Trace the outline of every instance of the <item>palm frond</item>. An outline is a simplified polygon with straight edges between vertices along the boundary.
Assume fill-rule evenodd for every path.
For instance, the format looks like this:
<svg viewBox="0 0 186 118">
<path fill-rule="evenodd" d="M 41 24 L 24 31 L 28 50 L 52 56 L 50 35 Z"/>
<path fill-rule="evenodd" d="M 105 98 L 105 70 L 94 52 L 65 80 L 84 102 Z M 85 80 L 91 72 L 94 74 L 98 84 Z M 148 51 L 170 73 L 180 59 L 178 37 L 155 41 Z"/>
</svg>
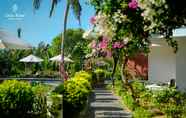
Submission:
<svg viewBox="0 0 186 118">
<path fill-rule="evenodd" d="M 34 10 L 38 10 L 40 7 L 41 1 L 43 0 L 33 0 L 33 4 Z"/>
<path fill-rule="evenodd" d="M 49 14 L 50 18 L 53 14 L 54 10 L 58 3 L 59 2 L 62 0 L 52 0 L 50 12 L 50 16 Z"/>
<path fill-rule="evenodd" d="M 80 3 L 80 1 L 78 0 L 69 0 L 70 3 L 75 16 L 79 21 L 80 22 L 81 11 L 82 9 Z"/>
</svg>

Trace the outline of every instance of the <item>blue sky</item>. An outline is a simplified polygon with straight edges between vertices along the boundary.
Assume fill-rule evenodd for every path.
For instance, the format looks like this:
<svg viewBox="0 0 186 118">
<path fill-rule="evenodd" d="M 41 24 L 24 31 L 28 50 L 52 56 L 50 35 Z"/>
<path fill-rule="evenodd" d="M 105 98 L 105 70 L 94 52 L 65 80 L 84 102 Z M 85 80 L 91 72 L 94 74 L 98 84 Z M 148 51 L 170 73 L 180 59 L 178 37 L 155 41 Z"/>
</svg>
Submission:
<svg viewBox="0 0 186 118">
<path fill-rule="evenodd" d="M 39 42 L 43 41 L 47 43 L 51 43 L 52 39 L 61 32 L 63 31 L 63 21 L 64 17 L 65 1 L 67 0 L 61 0 L 61 1 L 58 5 L 56 10 L 55 10 L 54 14 L 51 19 L 49 16 L 50 4 L 51 0 L 42 0 L 41 8 L 35 13 L 33 12 L 32 1 L 33 0 L 1 0 L 0 3 L 0 28 L 2 28 L 16 35 L 17 35 L 17 28 L 21 26 L 22 32 L 22 38 L 35 47 Z M 90 17 L 94 15 L 95 12 L 93 8 L 85 3 L 86 0 L 80 0 L 82 7 L 81 26 L 79 26 L 78 22 L 73 15 L 72 11 L 70 11 L 70 14 L 68 18 L 68 28 L 78 28 L 89 29 L 91 26 L 89 22 Z M 16 13 L 24 15 L 24 18 L 21 20 L 10 20 L 5 16 L 8 14 L 13 14 L 13 10 L 12 7 L 16 5 L 17 6 Z"/>
</svg>

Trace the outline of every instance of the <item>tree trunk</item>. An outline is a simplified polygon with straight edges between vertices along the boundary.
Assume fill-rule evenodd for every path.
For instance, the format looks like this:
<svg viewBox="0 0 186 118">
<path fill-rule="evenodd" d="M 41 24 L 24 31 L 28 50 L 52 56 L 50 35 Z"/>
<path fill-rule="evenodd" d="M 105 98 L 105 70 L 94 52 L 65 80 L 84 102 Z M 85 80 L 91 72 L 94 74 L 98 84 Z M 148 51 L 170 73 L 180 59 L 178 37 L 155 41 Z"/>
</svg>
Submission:
<svg viewBox="0 0 186 118">
<path fill-rule="evenodd" d="M 128 61 L 128 57 L 126 56 L 124 56 L 124 60 L 123 58 L 124 62 L 122 62 L 121 67 L 121 75 L 123 83 L 128 84 L 128 79 L 125 73 L 125 69 Z"/>
<path fill-rule="evenodd" d="M 61 32 L 61 61 L 60 68 L 60 72 L 64 80 L 67 80 L 68 79 L 68 75 L 64 68 L 64 40 L 66 40 L 66 34 L 67 24 L 68 16 L 69 12 L 70 4 L 67 0 L 67 5 L 65 10 L 64 23 L 64 28 L 63 26 L 64 33 L 62 34 Z"/>
<path fill-rule="evenodd" d="M 129 79 L 127 73 L 124 73 L 127 71 L 125 71 L 129 57 L 128 59 L 128 56 L 124 56 L 124 61 L 121 65 L 121 72 L 122 80 L 125 85 L 125 87 L 127 87 L 130 91 L 132 93 L 132 97 L 138 105 L 138 101 L 136 99 L 135 92 L 131 84 L 129 84 L 128 79 Z"/>
<path fill-rule="evenodd" d="M 114 59 L 114 65 L 112 73 L 112 85 L 114 88 L 114 76 L 116 69 L 118 61 L 118 59 Z"/>
</svg>

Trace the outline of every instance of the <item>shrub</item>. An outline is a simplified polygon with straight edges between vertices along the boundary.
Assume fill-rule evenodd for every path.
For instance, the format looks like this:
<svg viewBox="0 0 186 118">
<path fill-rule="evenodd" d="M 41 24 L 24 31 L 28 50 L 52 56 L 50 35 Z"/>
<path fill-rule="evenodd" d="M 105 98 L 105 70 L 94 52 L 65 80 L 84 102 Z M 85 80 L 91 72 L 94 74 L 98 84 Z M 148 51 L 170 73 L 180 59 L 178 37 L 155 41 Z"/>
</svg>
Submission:
<svg viewBox="0 0 186 118">
<path fill-rule="evenodd" d="M 51 104 L 49 104 L 48 109 L 51 114 L 54 118 L 61 118 L 62 114 L 62 95 L 53 93 L 54 94 L 51 94 L 48 98 L 49 101 L 47 101 Z"/>
<path fill-rule="evenodd" d="M 136 104 L 134 99 L 133 98 L 130 94 L 131 93 L 125 92 L 125 94 L 123 94 L 122 99 L 125 105 L 126 103 L 127 107 L 130 107 L 128 108 L 134 110 L 135 108 L 136 106 L 137 108 L 137 104 Z"/>
<path fill-rule="evenodd" d="M 171 88 L 169 88 L 159 91 L 154 92 L 154 97 L 153 95 L 154 99 L 154 102 L 157 104 L 161 104 L 169 102 L 169 103 L 172 102 L 170 103 L 175 103 L 175 105 L 178 101 L 179 103 L 184 99 L 184 95 L 179 92 L 175 89 Z"/>
<path fill-rule="evenodd" d="M 138 107 L 134 110 L 133 114 L 133 118 L 151 118 L 152 116 L 151 112 L 150 112 L 147 110 L 143 108 Z"/>
<path fill-rule="evenodd" d="M 135 92 L 140 94 L 140 93 L 145 91 L 145 87 L 144 84 L 138 81 L 133 81 L 131 84 L 133 89 Z"/>
<path fill-rule="evenodd" d="M 102 69 L 98 69 L 100 68 L 97 69 L 94 71 L 96 79 L 96 83 L 99 82 L 97 83 L 102 82 L 105 80 L 106 76 L 106 71 Z"/>
<path fill-rule="evenodd" d="M 19 118 L 30 117 L 36 115 L 36 114 L 39 115 L 43 114 L 43 116 L 46 115 L 47 108 L 45 102 L 46 104 L 46 96 L 43 96 L 43 91 L 40 91 L 42 86 L 34 88 L 27 82 L 18 81 L 14 80 L 6 80 L 8 81 L 4 81 L 1 85 L 0 83 L 0 117 L 10 117 Z"/>
<path fill-rule="evenodd" d="M 34 92 L 34 100 L 32 112 L 36 113 L 37 114 L 42 113 L 46 114 L 47 112 L 47 94 L 49 87 L 39 84 L 37 85 L 32 87 L 32 91 Z"/>
<path fill-rule="evenodd" d="M 85 71 L 78 71 L 80 72 L 76 72 L 74 76 L 76 78 L 81 78 L 79 77 L 86 79 L 90 82 L 92 82 L 92 75 L 89 73 Z"/>
<path fill-rule="evenodd" d="M 122 81 L 117 79 L 116 81 L 115 79 L 115 85 L 114 90 L 117 95 L 122 96 L 123 93 L 124 95 L 126 91 L 123 85 Z"/>
<path fill-rule="evenodd" d="M 72 116 L 68 116 L 71 115 L 76 114 L 76 115 L 81 111 L 83 110 L 86 104 L 88 96 L 89 96 L 91 91 L 91 86 L 87 79 L 81 78 L 74 78 L 70 80 L 69 80 L 64 83 L 64 90 L 65 90 L 63 94 L 63 98 L 64 112 L 64 117 L 74 117 Z"/>
<path fill-rule="evenodd" d="M 32 106 L 34 102 L 34 94 L 30 85 L 28 84 L 30 83 L 22 82 L 14 81 L 16 80 L 10 81 L 9 80 L 4 82 L 0 85 L 0 109 L 1 115 L 9 115 L 11 114 L 13 116 L 17 114 L 17 116 L 20 116 L 22 114 L 23 116 L 27 114 L 29 112 L 27 111 L 32 111 Z"/>
<path fill-rule="evenodd" d="M 141 97 L 143 96 L 144 99 L 145 96 L 143 95 L 147 93 L 147 91 L 144 85 L 144 84 L 138 81 L 134 81 L 129 84 L 130 91 L 131 89 L 131 94 L 136 103 L 139 104 L 140 102 Z"/>
<path fill-rule="evenodd" d="M 185 113 L 185 108 L 181 105 L 177 105 L 168 103 L 167 105 L 162 108 L 162 109 L 165 113 L 167 116 L 167 117 L 176 118 L 182 118 L 183 116 L 184 111 Z"/>
<path fill-rule="evenodd" d="M 156 106 L 157 107 L 161 109 L 168 117 L 180 117 L 184 114 L 185 104 L 185 94 L 183 94 L 175 89 L 173 88 L 168 88 L 160 91 L 156 91 L 153 96 L 153 101 Z"/>
<path fill-rule="evenodd" d="M 154 91 L 148 90 L 145 88 L 144 84 L 139 82 L 140 81 L 134 81 L 130 83 L 129 82 L 130 88 L 130 90 L 128 87 L 124 86 L 121 80 L 119 79 L 118 78 L 115 82 L 114 91 L 116 94 L 122 97 L 122 102 L 133 111 L 134 118 L 148 118 L 153 116 L 151 115 L 156 115 L 156 113 L 158 113 L 166 115 L 167 117 L 174 118 L 181 118 L 186 116 L 185 114 L 186 114 L 185 110 L 186 106 L 185 104 L 186 102 L 186 95 L 178 91 L 174 88 L 169 88 L 162 90 L 158 91 Z M 155 109 L 155 111 L 152 110 Z"/>
<path fill-rule="evenodd" d="M 54 91 L 54 93 L 63 94 L 65 90 L 64 89 L 64 84 L 63 83 L 59 85 L 54 89 L 53 93 Z"/>
<path fill-rule="evenodd" d="M 63 102 L 64 110 L 63 108 L 64 113 L 64 117 L 75 117 L 71 115 L 75 115 L 76 118 L 78 113 L 79 114 L 84 108 L 87 102 L 88 97 L 92 90 L 91 85 L 92 84 L 88 81 L 91 80 L 91 75 L 86 72 L 82 71 L 81 71 L 77 73 L 76 73 L 74 77 L 71 79 L 64 82 L 64 85 L 60 85 L 53 91 L 61 94 L 63 94 Z"/>
</svg>

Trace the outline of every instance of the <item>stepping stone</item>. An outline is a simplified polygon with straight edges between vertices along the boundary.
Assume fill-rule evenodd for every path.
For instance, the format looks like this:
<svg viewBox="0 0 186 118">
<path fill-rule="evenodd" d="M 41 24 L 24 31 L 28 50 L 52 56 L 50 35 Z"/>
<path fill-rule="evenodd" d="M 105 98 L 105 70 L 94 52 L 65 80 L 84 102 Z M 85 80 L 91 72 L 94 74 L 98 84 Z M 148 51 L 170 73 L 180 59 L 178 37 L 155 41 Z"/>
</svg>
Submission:
<svg viewBox="0 0 186 118">
<path fill-rule="evenodd" d="M 92 100 L 90 104 L 90 111 L 92 115 L 91 114 L 90 118 L 132 118 L 132 114 L 126 111 L 123 107 L 119 102 L 119 101 L 118 97 L 114 96 L 110 91 L 104 88 L 95 88 L 94 92 L 94 96 L 92 96 Z"/>
</svg>

